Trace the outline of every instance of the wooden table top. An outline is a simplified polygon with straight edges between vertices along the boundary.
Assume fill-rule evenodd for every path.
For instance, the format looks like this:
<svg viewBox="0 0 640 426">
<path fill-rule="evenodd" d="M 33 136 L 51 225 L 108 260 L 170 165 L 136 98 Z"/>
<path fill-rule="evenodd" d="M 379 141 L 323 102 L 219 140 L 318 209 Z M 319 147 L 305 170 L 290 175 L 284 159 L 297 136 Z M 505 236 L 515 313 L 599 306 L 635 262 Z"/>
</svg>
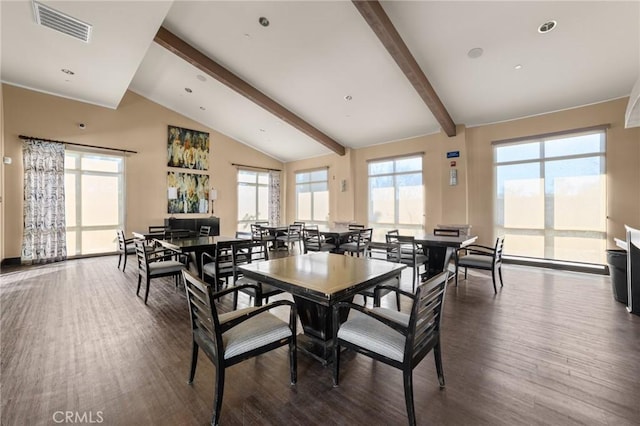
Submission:
<svg viewBox="0 0 640 426">
<path fill-rule="evenodd" d="M 155 239 L 158 243 L 164 247 L 172 250 L 185 252 L 192 251 L 204 248 L 215 247 L 220 242 L 234 242 L 247 241 L 241 238 L 222 236 L 200 236 L 198 237 L 180 238 L 171 240 Z"/>
<path fill-rule="evenodd" d="M 264 283 L 270 284 L 296 295 L 324 305 L 331 305 L 337 301 L 347 298 L 366 288 L 376 285 L 400 274 L 405 265 L 385 261 L 368 259 L 322 252 L 286 257 L 242 266 L 238 268 L 248 277 Z"/>
</svg>

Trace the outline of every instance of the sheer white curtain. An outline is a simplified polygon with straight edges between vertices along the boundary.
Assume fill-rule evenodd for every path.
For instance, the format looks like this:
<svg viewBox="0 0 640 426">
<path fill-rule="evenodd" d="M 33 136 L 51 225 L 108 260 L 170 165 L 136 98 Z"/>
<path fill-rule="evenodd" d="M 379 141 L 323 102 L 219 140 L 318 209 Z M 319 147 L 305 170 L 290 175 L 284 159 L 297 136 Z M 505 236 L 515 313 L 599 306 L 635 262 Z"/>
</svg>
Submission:
<svg viewBox="0 0 640 426">
<path fill-rule="evenodd" d="M 24 141 L 23 150 L 24 178 L 24 224 L 21 260 L 23 264 L 35 264 L 59 261 L 66 259 L 65 191 L 65 163 L 64 144 L 31 139 Z"/>
<path fill-rule="evenodd" d="M 269 206 L 268 210 L 269 222 L 272 225 L 276 226 L 281 224 L 280 219 L 281 219 L 280 214 L 281 205 L 280 200 L 280 180 L 281 176 L 279 171 L 269 171 Z"/>
</svg>

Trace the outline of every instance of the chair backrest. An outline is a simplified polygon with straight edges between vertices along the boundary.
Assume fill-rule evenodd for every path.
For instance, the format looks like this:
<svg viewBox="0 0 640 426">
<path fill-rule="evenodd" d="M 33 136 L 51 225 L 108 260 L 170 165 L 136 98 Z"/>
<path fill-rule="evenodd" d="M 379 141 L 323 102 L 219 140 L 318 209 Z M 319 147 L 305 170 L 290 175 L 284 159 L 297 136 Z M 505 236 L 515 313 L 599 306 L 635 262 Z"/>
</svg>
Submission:
<svg viewBox="0 0 640 426">
<path fill-rule="evenodd" d="M 232 247 L 232 258 L 234 282 L 242 275 L 238 269 L 238 266 L 263 261 L 269 260 L 267 241 L 244 241 L 242 242 L 235 242 Z"/>
<path fill-rule="evenodd" d="M 361 228 L 363 229 L 358 229 L 354 235 L 353 236 L 354 242 L 355 240 L 358 244 L 358 245 L 363 247 L 364 248 L 367 243 L 371 241 L 373 229 L 371 228 Z"/>
<path fill-rule="evenodd" d="M 302 228 L 300 229 L 304 229 L 306 224 L 304 223 L 306 222 L 300 221 L 294 221 L 293 223 L 294 225 L 298 225 Z"/>
<path fill-rule="evenodd" d="M 262 240 L 264 236 L 268 235 L 268 230 L 264 228 L 259 224 L 255 223 L 257 224 L 251 224 L 251 229 L 252 239 L 257 240 Z"/>
<path fill-rule="evenodd" d="M 151 233 L 163 233 L 168 229 L 170 229 L 166 226 L 162 225 L 158 226 L 149 226 L 148 228 L 148 232 Z"/>
<path fill-rule="evenodd" d="M 222 358 L 224 353 L 221 330 L 216 306 L 213 302 L 211 286 L 200 280 L 184 269 L 183 274 L 185 284 L 185 288 L 189 311 L 192 333 L 211 342 L 215 349 L 211 355 L 217 354 Z"/>
<path fill-rule="evenodd" d="M 349 224 L 348 227 L 349 230 L 355 230 L 364 229 L 365 227 L 364 225 L 360 224 Z"/>
<path fill-rule="evenodd" d="M 446 228 L 436 228 L 432 231 L 434 235 L 446 236 L 450 236 L 459 237 L 460 235 L 460 229 Z"/>
<path fill-rule="evenodd" d="M 223 281 L 227 277 L 233 275 L 233 259 L 234 241 L 223 241 L 216 244 L 214 260 L 214 279 L 219 282 Z"/>
<path fill-rule="evenodd" d="M 502 262 L 502 258 L 504 242 L 504 236 L 500 236 L 496 238 L 496 243 L 494 251 L 494 264 L 495 266 L 499 266 Z"/>
<path fill-rule="evenodd" d="M 140 274 L 144 276 L 148 273 L 148 261 L 147 250 L 146 252 L 147 247 L 145 244 L 144 240 L 136 239 L 135 242 L 136 256 L 138 264 L 138 269 Z"/>
<path fill-rule="evenodd" d="M 120 229 L 118 231 L 117 229 L 118 247 L 118 251 L 121 252 L 125 252 L 126 250 L 126 245 L 124 231 Z"/>
<path fill-rule="evenodd" d="M 251 232 L 249 231 L 236 231 L 235 233 L 235 237 L 239 239 L 251 240 L 252 236 Z"/>
<path fill-rule="evenodd" d="M 267 226 L 269 225 L 269 221 L 255 221 L 254 224 L 263 226 Z"/>
<path fill-rule="evenodd" d="M 405 349 L 405 362 L 407 362 L 408 355 L 414 365 L 426 355 L 438 342 L 448 274 L 448 270 L 433 277 L 419 285 L 414 294 L 415 295 L 408 327 L 408 332 Z"/>
<path fill-rule="evenodd" d="M 305 247 L 305 251 L 321 251 L 321 236 L 317 227 L 313 228 L 307 226 L 304 231 L 303 243 Z"/>
<path fill-rule="evenodd" d="M 202 225 L 199 230 L 199 236 L 209 236 L 210 234 L 211 228 L 210 226 Z"/>
<path fill-rule="evenodd" d="M 366 246 L 364 256 L 368 258 L 388 261 L 396 263 L 400 262 L 400 247 L 398 243 L 377 242 L 369 241 Z"/>
</svg>

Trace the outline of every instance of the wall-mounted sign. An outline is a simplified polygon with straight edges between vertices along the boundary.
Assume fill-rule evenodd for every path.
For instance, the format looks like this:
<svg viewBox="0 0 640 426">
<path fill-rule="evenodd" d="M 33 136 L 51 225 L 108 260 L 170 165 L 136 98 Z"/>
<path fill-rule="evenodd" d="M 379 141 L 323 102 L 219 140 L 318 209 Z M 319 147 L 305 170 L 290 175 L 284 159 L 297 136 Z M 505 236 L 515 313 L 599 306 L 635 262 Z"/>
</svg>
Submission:
<svg viewBox="0 0 640 426">
<path fill-rule="evenodd" d="M 460 151 L 449 151 L 451 152 L 447 152 L 447 158 L 455 158 L 460 157 Z"/>
</svg>

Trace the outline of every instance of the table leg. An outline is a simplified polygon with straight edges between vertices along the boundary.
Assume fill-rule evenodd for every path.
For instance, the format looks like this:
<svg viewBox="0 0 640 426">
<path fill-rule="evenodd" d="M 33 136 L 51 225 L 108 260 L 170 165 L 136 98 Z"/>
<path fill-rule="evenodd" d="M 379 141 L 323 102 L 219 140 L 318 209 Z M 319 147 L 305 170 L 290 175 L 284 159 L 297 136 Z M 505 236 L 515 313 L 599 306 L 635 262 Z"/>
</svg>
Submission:
<svg viewBox="0 0 640 426">
<path fill-rule="evenodd" d="M 439 274 L 444 271 L 445 265 L 448 266 L 456 248 L 453 247 L 429 246 L 428 249 L 428 261 L 426 275 L 423 273 L 423 281 Z"/>
<path fill-rule="evenodd" d="M 294 295 L 294 299 L 298 310 L 298 314 L 304 330 L 304 335 L 298 335 L 298 348 L 307 353 L 319 361 L 325 366 L 332 362 L 333 352 L 333 330 L 332 307 L 322 305 Z M 340 319 L 341 323 L 345 322 L 349 313 L 346 309 L 341 312 Z M 352 301 L 353 297 L 344 300 L 347 301 Z"/>
</svg>

